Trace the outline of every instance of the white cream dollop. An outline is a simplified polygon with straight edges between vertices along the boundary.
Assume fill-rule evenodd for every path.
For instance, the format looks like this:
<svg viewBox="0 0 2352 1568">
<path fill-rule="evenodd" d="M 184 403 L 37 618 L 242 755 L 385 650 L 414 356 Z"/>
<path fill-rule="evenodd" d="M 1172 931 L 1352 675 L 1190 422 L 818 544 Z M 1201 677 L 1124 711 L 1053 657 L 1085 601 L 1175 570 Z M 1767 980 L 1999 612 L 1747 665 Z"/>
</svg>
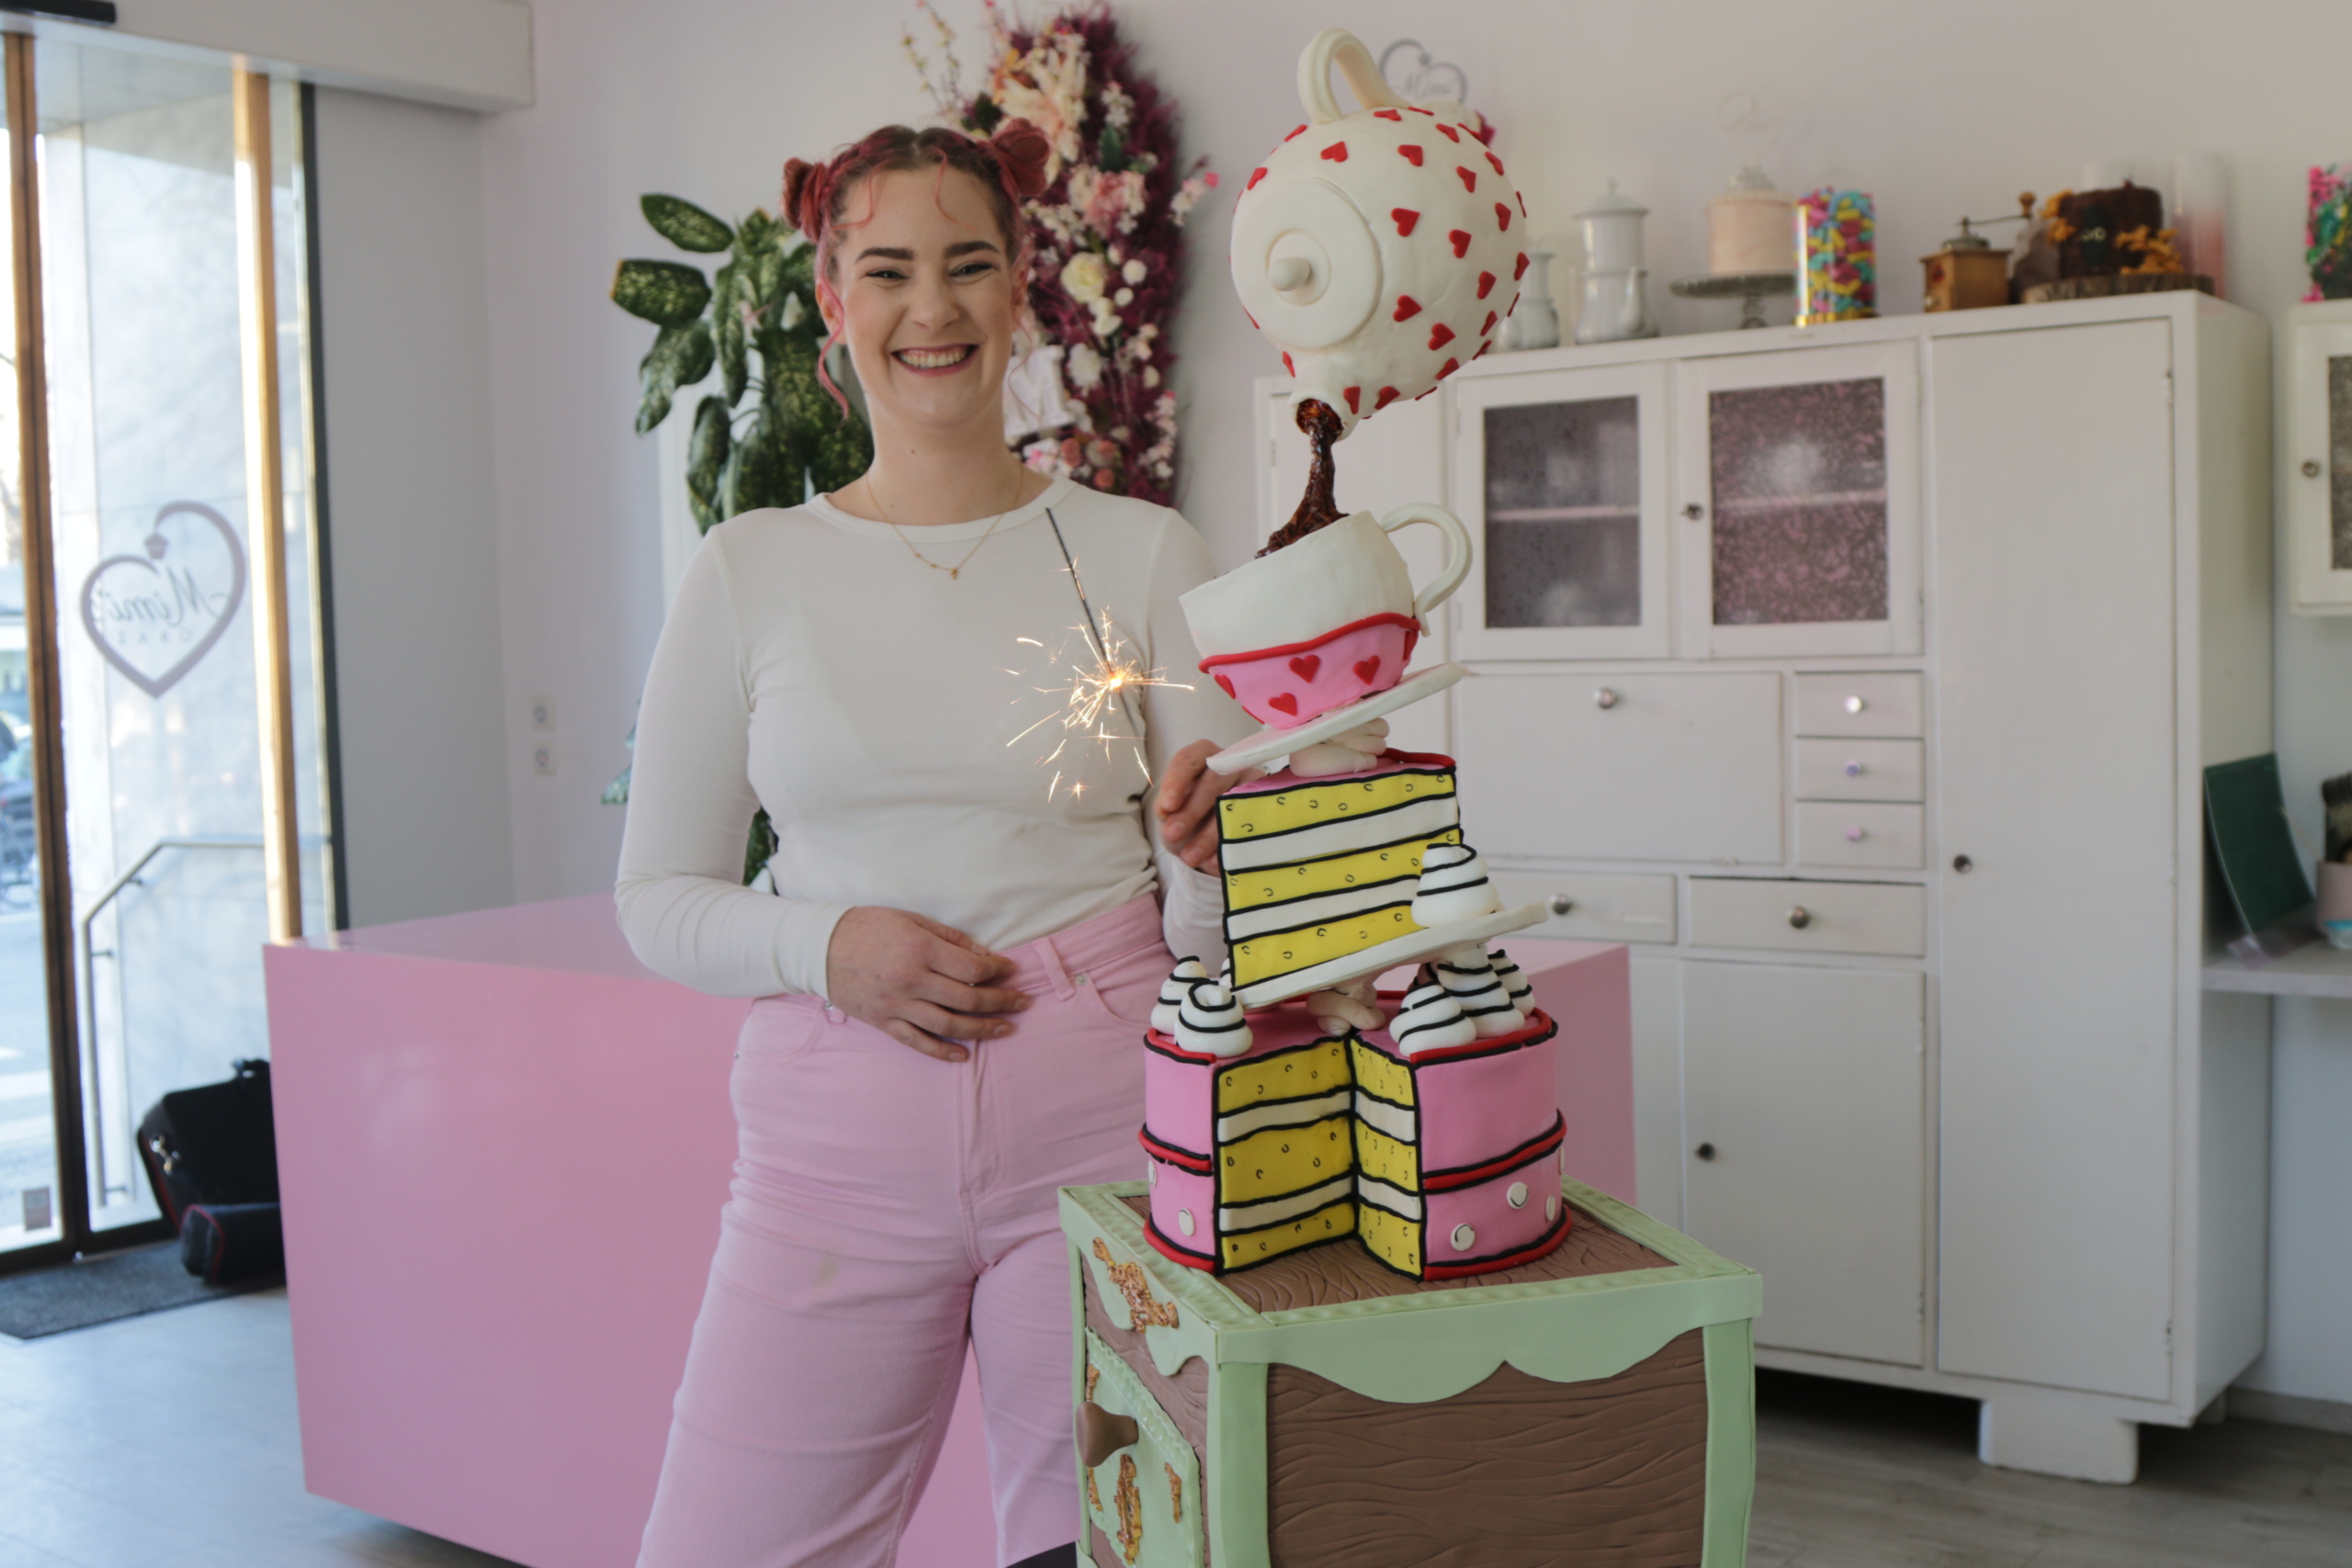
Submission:
<svg viewBox="0 0 2352 1568">
<path fill-rule="evenodd" d="M 1399 1050 L 1409 1058 L 1431 1050 L 1471 1043 L 1479 1036 L 1475 1022 L 1464 1015 L 1457 1001 L 1437 982 L 1425 979 L 1406 993 L 1402 1007 L 1391 1025 L 1391 1036 Z"/>
<path fill-rule="evenodd" d="M 1433 929 L 1475 919 L 1501 910 L 1501 901 L 1489 880 L 1482 859 L 1469 844 L 1434 842 L 1424 847 L 1421 873 L 1409 915 L 1418 925 Z"/>
<path fill-rule="evenodd" d="M 1523 1020 L 1491 965 L 1483 946 L 1474 943 L 1446 951 L 1429 966 L 1434 977 L 1473 1022 L 1480 1038 L 1494 1037 L 1514 1032 L 1523 1026 Z"/>
<path fill-rule="evenodd" d="M 1237 1056 L 1249 1052 L 1253 1042 L 1243 1008 L 1229 988 L 1214 981 L 1204 979 L 1193 982 L 1181 1005 L 1175 1041 L 1184 1050 L 1224 1057 Z"/>
<path fill-rule="evenodd" d="M 1179 961 L 1160 987 L 1156 1004 L 1150 1012 L 1149 1024 L 1153 1030 L 1172 1038 L 1178 1029 L 1180 1010 L 1185 995 L 1193 983 L 1210 978 L 1207 971 L 1198 956 L 1187 956 Z"/>
<path fill-rule="evenodd" d="M 1533 1012 L 1532 987 L 1521 970 L 1501 947 L 1491 949 L 1489 960 L 1493 972 L 1502 983 L 1506 992 L 1523 1016 L 1532 1017 Z"/>
</svg>

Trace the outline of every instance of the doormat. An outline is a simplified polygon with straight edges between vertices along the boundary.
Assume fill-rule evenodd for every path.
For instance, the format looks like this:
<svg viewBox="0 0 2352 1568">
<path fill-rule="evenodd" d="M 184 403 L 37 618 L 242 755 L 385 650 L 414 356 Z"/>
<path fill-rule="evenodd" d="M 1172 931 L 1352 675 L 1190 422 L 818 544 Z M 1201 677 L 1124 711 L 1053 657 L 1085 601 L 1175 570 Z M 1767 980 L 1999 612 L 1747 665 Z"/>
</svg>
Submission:
<svg viewBox="0 0 2352 1568">
<path fill-rule="evenodd" d="M 209 1285 L 184 1270 L 177 1240 L 173 1240 L 80 1259 L 70 1263 L 0 1278 L 0 1335 L 27 1340 L 201 1302 L 283 1285 L 283 1276 L 264 1277 L 225 1285 Z"/>
</svg>

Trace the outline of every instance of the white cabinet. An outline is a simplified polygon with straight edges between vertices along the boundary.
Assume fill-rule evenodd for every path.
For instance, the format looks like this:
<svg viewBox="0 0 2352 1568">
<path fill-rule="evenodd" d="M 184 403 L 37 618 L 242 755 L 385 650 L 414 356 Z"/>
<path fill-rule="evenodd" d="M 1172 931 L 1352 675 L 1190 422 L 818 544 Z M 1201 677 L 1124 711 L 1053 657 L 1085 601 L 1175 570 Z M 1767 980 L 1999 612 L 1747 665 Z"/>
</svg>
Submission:
<svg viewBox="0 0 2352 1568">
<path fill-rule="evenodd" d="M 1918 1366 L 1924 1357 L 1924 977 L 1916 971 L 1850 971 L 1696 961 L 1681 966 L 1685 1102 L 1684 1225 L 1696 1240 L 1759 1269 L 1766 1280 L 1764 1311 L 1755 1323 L 1757 1345 Z"/>
<path fill-rule="evenodd" d="M 2291 446 L 2287 457 L 2293 608 L 2302 614 L 2352 614 L 2352 300 L 2298 306 L 2291 316 L 2290 414 Z"/>
<path fill-rule="evenodd" d="M 1474 673 L 1449 695 L 1465 829 L 1513 897 L 1562 901 L 1558 932 L 1634 942 L 1637 1201 L 1766 1274 L 1759 1361 L 1980 1398 L 1985 1458 L 2099 1480 L 2131 1477 L 2136 1422 L 2186 1423 L 2261 1351 L 2266 1165 L 2267 1020 L 2257 1009 L 2199 1002 L 2204 907 L 2200 769 L 2270 749 L 2268 331 L 2258 317 L 2198 294 L 2171 294 L 1598 345 L 1482 358 L 1395 426 L 1372 426 L 1338 450 L 1343 500 L 1355 469 L 1435 481 L 1482 537 L 1481 581 L 1456 604 L 1452 650 Z M 2286 471 L 2306 513 L 2352 487 L 2350 310 L 2308 321 L 2299 374 L 2321 393 Z"/>
</svg>

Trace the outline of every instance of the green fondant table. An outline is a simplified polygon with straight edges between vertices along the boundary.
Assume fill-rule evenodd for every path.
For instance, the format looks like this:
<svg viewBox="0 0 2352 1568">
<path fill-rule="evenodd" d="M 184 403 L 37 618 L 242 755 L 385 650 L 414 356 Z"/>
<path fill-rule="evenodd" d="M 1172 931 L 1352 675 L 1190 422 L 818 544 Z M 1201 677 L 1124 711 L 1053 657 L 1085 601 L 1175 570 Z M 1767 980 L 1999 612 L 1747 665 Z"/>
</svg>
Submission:
<svg viewBox="0 0 2352 1568">
<path fill-rule="evenodd" d="M 1352 1238 L 1219 1278 L 1167 1260 L 1145 1239 L 1141 1182 L 1064 1190 L 1060 1202 L 1072 1260 L 1075 1383 L 1087 1548 L 1097 1568 L 1738 1568 L 1744 1562 L 1754 1464 L 1752 1319 L 1761 1306 L 1759 1277 L 1595 1190 L 1563 1179 L 1575 1224 L 1561 1248 L 1535 1264 L 1471 1280 L 1419 1283 L 1386 1269 Z"/>
</svg>

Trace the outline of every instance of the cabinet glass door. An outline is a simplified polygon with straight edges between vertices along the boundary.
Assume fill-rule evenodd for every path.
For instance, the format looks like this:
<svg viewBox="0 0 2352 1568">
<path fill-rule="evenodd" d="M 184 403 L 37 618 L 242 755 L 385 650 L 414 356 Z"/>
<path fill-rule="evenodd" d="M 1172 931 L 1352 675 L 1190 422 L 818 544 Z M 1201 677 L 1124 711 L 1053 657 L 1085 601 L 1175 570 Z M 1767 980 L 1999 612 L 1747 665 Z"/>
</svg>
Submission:
<svg viewBox="0 0 2352 1568">
<path fill-rule="evenodd" d="M 1678 479 L 1685 532 L 1684 608 L 1691 657 L 1917 653 L 1920 649 L 1916 348 L 1907 343 L 1695 360 L 1682 366 Z"/>
<path fill-rule="evenodd" d="M 2298 308 L 2296 326 L 2290 485 L 2295 611 L 2305 614 L 2352 614 L 2352 310 L 2337 303 Z"/>
<path fill-rule="evenodd" d="M 1458 425 L 1455 509 L 1479 542 L 1479 560 L 1459 595 L 1454 650 L 1462 658 L 1495 660 L 1664 657 L 1670 652 L 1664 366 L 1647 365 L 1478 378 L 1457 382 Z"/>
</svg>

